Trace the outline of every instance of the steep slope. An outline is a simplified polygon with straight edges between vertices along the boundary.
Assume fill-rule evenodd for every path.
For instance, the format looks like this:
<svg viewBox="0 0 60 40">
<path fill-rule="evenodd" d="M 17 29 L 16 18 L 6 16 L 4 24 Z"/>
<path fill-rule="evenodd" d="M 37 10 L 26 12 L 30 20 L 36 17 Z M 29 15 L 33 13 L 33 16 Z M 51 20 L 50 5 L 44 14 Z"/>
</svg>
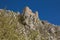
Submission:
<svg viewBox="0 0 60 40">
<path fill-rule="evenodd" d="M 15 12 L 8 10 L 0 9 L 0 40 L 60 40 L 60 27 L 50 23 L 46 21 L 40 20 L 38 16 L 38 14 L 37 10 L 34 14 L 31 9 L 28 8 L 30 7 L 26 7 L 26 9 L 25 7 L 21 15 L 19 12 Z"/>
</svg>

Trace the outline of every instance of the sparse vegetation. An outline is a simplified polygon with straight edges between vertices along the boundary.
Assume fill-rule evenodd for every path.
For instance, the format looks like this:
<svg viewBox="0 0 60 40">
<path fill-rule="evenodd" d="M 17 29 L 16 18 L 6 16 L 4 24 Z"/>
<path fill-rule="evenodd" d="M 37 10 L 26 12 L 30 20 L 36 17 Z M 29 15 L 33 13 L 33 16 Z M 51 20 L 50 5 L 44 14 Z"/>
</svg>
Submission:
<svg viewBox="0 0 60 40">
<path fill-rule="evenodd" d="M 56 33 L 49 33 L 49 30 L 48 29 L 52 26 L 53 29 L 53 25 L 51 25 L 43 21 L 43 23 L 39 21 L 41 20 L 38 21 L 39 23 L 35 25 L 34 23 L 35 26 L 31 28 L 36 28 L 34 30 L 29 27 L 31 26 L 25 25 L 21 22 L 23 22 L 25 20 L 21 14 L 17 15 L 17 13 L 12 11 L 4 10 L 0 10 L 0 40 L 48 40 L 46 39 L 51 40 L 51 39 L 47 38 L 51 36 L 54 37 L 53 40 L 54 38 L 58 39 L 56 37 L 58 36 L 56 35 L 51 35 Z M 46 24 L 45 25 L 45 23 L 46 23 Z"/>
</svg>

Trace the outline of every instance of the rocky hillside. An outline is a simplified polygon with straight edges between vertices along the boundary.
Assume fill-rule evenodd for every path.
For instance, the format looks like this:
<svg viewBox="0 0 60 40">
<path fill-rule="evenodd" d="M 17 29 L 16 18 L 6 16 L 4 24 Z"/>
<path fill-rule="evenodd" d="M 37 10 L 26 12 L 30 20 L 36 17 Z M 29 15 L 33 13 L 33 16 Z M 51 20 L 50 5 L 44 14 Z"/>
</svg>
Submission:
<svg viewBox="0 0 60 40">
<path fill-rule="evenodd" d="M 36 11 L 34 14 L 31 9 L 28 8 L 30 7 L 25 7 L 22 13 L 18 12 L 14 12 L 9 10 L 1 9 L 0 10 L 0 40 L 60 40 L 60 27 L 56 25 L 50 23 L 46 21 L 40 20 L 38 16 L 38 12 Z"/>
</svg>

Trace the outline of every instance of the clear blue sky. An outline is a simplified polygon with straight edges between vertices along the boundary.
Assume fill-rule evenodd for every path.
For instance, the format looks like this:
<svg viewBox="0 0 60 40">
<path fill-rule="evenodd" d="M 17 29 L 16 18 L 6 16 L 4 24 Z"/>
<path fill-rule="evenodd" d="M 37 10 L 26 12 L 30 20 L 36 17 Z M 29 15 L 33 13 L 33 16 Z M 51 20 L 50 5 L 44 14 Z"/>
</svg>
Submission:
<svg viewBox="0 0 60 40">
<path fill-rule="evenodd" d="M 46 20 L 51 23 L 54 24 L 60 25 L 60 0 L 0 0 L 0 9 L 2 9 L 6 7 L 6 9 L 13 10 L 14 11 L 18 11 L 22 12 L 23 8 L 27 6 L 28 6 L 34 11 L 32 12 L 37 11 L 39 12 L 39 18 L 43 20 Z"/>
</svg>

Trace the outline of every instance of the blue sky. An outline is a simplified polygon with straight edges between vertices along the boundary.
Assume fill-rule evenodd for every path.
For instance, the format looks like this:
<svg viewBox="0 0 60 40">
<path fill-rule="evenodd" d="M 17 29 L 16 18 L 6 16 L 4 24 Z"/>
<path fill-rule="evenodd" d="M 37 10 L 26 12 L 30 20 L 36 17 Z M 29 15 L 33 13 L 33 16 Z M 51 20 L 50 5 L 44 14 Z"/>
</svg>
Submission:
<svg viewBox="0 0 60 40">
<path fill-rule="evenodd" d="M 28 6 L 34 11 L 32 12 L 38 11 L 39 13 L 39 18 L 43 20 L 47 20 L 49 22 L 53 24 L 60 25 L 60 0 L 0 0 L 0 9 L 6 8 L 7 9 L 12 10 L 17 12 L 18 11 L 22 12 L 23 8 L 27 6 Z"/>
</svg>

